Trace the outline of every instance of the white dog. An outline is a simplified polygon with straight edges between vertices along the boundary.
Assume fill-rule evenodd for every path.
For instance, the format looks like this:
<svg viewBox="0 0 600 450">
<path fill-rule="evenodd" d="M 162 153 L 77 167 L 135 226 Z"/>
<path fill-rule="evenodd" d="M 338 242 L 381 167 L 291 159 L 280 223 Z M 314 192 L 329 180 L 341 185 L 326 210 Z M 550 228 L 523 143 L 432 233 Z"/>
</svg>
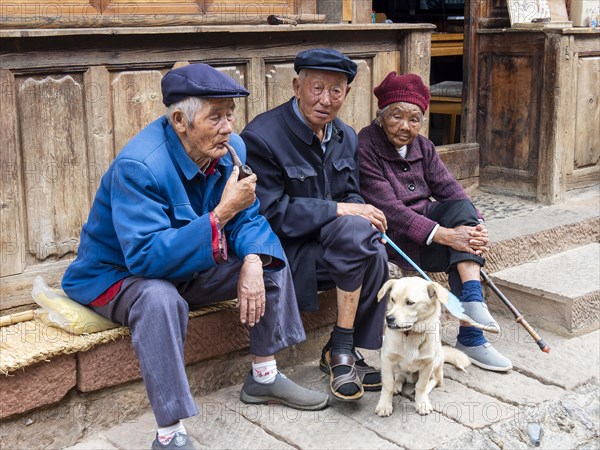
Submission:
<svg viewBox="0 0 600 450">
<path fill-rule="evenodd" d="M 448 293 L 439 283 L 429 282 L 417 276 L 387 281 L 379 291 L 378 302 L 389 292 L 389 296 L 386 313 L 386 326 L 381 354 L 382 392 L 375 413 L 383 417 L 392 415 L 393 409 L 392 401 L 394 393 L 400 393 L 404 382 L 408 380 L 414 382 L 414 375 L 418 375 L 415 388 L 415 402 L 418 413 L 422 415 L 429 414 L 433 409 L 428 397 L 433 387 L 443 385 L 443 365 L 445 361 L 463 370 L 471 364 L 468 358 L 463 352 L 450 347 L 442 347 L 440 336 L 440 327 L 441 305 L 447 301 Z"/>
</svg>

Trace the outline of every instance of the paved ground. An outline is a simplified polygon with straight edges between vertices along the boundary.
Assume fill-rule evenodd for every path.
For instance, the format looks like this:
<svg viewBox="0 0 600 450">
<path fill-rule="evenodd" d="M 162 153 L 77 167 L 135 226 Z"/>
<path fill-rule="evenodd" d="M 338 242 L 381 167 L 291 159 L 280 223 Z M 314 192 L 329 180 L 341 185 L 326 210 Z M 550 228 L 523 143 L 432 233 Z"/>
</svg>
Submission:
<svg viewBox="0 0 600 450">
<path fill-rule="evenodd" d="M 332 399 L 328 408 L 319 412 L 301 412 L 278 406 L 248 406 L 239 401 L 240 384 L 196 399 L 201 411 L 199 416 L 184 421 L 198 448 L 312 448 L 353 449 L 357 448 L 456 449 L 600 449 L 600 331 L 575 338 L 568 338 L 539 328 L 534 317 L 526 317 L 551 348 L 550 354 L 542 353 L 526 332 L 507 315 L 497 317 L 503 326 L 501 336 L 488 336 L 494 345 L 513 361 L 515 369 L 507 374 L 487 372 L 472 366 L 466 374 L 446 365 L 444 386 L 436 388 L 430 397 L 436 411 L 427 416 L 419 416 L 414 407 L 410 391 L 394 399 L 395 414 L 388 418 L 380 418 L 373 412 L 380 393 L 367 393 L 359 402 L 345 403 Z M 500 240 L 552 226 L 557 226 L 599 215 L 598 189 L 578 193 L 577 198 L 557 206 L 549 207 L 514 197 L 506 197 L 477 190 L 470 193 L 474 202 L 486 217 L 491 234 Z M 142 416 L 86 438 L 70 449 L 148 449 L 156 431 L 152 414 L 149 410 Z M 284 373 L 306 386 L 328 393 L 327 379 L 318 369 L 318 362 L 314 360 Z M 441 338 L 452 346 L 458 325 L 452 320 L 445 320 Z M 379 366 L 378 352 L 369 352 L 366 358 L 374 365 Z M 514 217 L 523 217 L 515 227 Z M 597 268 L 600 261 L 591 262 Z"/>
<path fill-rule="evenodd" d="M 428 416 L 418 416 L 409 393 L 394 398 L 395 413 L 389 418 L 380 418 L 374 412 L 379 393 L 367 393 L 360 401 L 351 403 L 332 400 L 328 408 L 318 412 L 301 412 L 278 406 L 248 406 L 239 401 L 239 385 L 196 398 L 201 411 L 200 415 L 184 421 L 198 448 L 323 448 L 349 449 L 364 448 L 523 449 L 528 448 L 563 449 L 598 449 L 600 433 L 600 331 L 570 339 L 539 329 L 540 334 L 551 348 L 550 354 L 542 353 L 523 329 L 507 317 L 499 317 L 502 326 L 502 335 L 489 337 L 497 347 L 513 360 L 516 369 L 506 374 L 487 372 L 471 366 L 466 374 L 446 365 L 444 386 L 436 388 L 430 396 L 436 410 Z M 69 448 L 74 449 L 137 449 L 148 448 L 155 432 L 153 414 L 149 411 L 134 421 L 120 424 Z M 315 389 L 328 392 L 328 385 L 315 360 L 286 372 L 291 378 Z M 447 320 L 442 330 L 442 339 L 452 345 L 456 332 L 456 323 Z M 370 352 L 367 357 L 374 365 L 378 365 L 378 352 Z"/>
<path fill-rule="evenodd" d="M 414 407 L 410 391 L 394 398 L 394 414 L 388 418 L 380 418 L 373 412 L 380 393 L 367 393 L 359 402 L 345 403 L 332 399 L 328 408 L 319 412 L 301 412 L 278 406 L 248 406 L 239 401 L 240 384 L 196 399 L 202 413 L 184 421 L 198 448 L 312 448 L 351 449 L 361 448 L 452 449 L 600 449 L 600 331 L 575 338 L 568 338 L 539 328 L 534 317 L 526 317 L 552 349 L 549 354 L 542 353 L 526 332 L 508 316 L 497 316 L 502 326 L 501 336 L 487 336 L 500 351 L 512 359 L 515 369 L 507 374 L 487 372 L 472 366 L 466 374 L 446 365 L 444 386 L 436 388 L 430 397 L 436 411 L 427 416 L 419 416 Z M 551 208 L 515 197 L 506 197 L 477 190 L 470 193 L 475 204 L 486 216 L 491 235 L 500 241 L 550 226 L 556 226 L 599 215 L 598 189 L 578 193 L 576 199 Z M 125 422 L 83 440 L 70 449 L 148 449 L 155 433 L 155 423 L 150 410 L 133 421 Z M 327 378 L 318 370 L 317 359 L 284 372 L 291 378 L 308 387 L 328 393 Z M 452 320 L 445 320 L 441 338 L 452 346 L 458 325 Z M 366 358 L 374 365 L 379 366 L 378 352 L 369 352 Z M 514 217 L 523 217 L 515 227 Z M 600 261 L 592 262 L 597 269 Z"/>
</svg>

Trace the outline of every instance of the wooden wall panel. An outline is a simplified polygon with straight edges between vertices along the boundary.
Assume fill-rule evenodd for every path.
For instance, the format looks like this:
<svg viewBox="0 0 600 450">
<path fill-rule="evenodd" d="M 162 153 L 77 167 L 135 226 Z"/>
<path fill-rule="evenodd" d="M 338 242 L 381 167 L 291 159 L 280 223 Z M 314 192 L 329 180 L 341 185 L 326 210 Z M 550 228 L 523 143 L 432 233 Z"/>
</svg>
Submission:
<svg viewBox="0 0 600 450">
<path fill-rule="evenodd" d="M 21 80 L 18 91 L 18 105 L 21 136 L 27 220 L 27 248 L 40 261 L 52 255 L 61 256 L 73 250 L 90 206 L 84 173 L 87 165 L 86 156 L 85 115 L 82 83 L 68 75 L 60 78 L 27 79 Z"/>
<path fill-rule="evenodd" d="M 316 0 L 296 0 L 295 2 L 298 14 L 315 14 L 317 11 L 317 3 L 321 3 Z"/>
<path fill-rule="evenodd" d="M 28 0 L 11 0 L 2 4 L 1 8 L 3 17 L 8 17 L 12 16 L 19 17 L 29 17 L 32 22 L 49 22 L 61 19 L 61 18 L 78 16 L 88 17 L 92 17 L 98 14 L 100 10 L 95 7 L 89 0 L 61 0 L 60 2 L 49 0 L 50 1 Z"/>
<path fill-rule="evenodd" d="M 125 71 L 116 73 L 111 83 L 112 105 L 112 118 L 114 130 L 114 148 L 117 153 L 124 147 L 126 143 L 142 129 L 150 123 L 165 113 L 166 109 L 162 102 L 161 85 L 162 75 L 160 71 L 154 70 L 145 71 Z"/>
<path fill-rule="evenodd" d="M 204 5 L 204 1 L 188 0 L 107 0 L 107 4 L 103 11 L 104 15 L 109 15 L 134 16 L 142 14 L 204 14 L 206 9 Z"/>
<path fill-rule="evenodd" d="M 538 54 L 539 44 L 534 36 L 530 47 L 516 47 L 515 43 L 523 42 L 526 37 L 518 35 L 494 36 L 482 34 L 480 38 L 480 48 L 486 49 L 479 59 L 477 114 L 477 140 L 480 145 L 480 185 L 508 194 L 517 193 L 522 196 L 537 197 L 540 150 L 542 88 L 544 81 L 544 66 L 543 47 Z M 545 148 L 544 158 L 550 159 L 549 148 Z"/>
<path fill-rule="evenodd" d="M 399 73 L 403 74 L 410 73 L 418 74 L 428 86 L 430 77 L 431 55 L 431 37 L 429 33 L 423 32 L 418 33 L 413 33 L 403 36 L 401 45 L 408 50 L 401 53 L 400 62 Z M 429 121 L 427 120 L 429 112 L 426 111 L 426 118 L 420 131 L 421 135 L 428 136 Z"/>
<path fill-rule="evenodd" d="M 242 20 L 251 20 L 260 16 L 266 16 L 272 14 L 294 15 L 297 9 L 295 1 L 277 0 L 245 1 L 235 0 L 203 0 L 205 6 L 206 14 L 234 14 Z M 130 0 L 119 0 L 126 2 Z"/>
<path fill-rule="evenodd" d="M 427 84 L 430 77 L 431 55 L 431 37 L 430 33 L 424 32 L 417 32 L 404 35 L 401 41 L 401 46 L 406 49 L 401 54 L 400 69 L 401 73 L 414 73 L 419 75 Z"/>
<path fill-rule="evenodd" d="M 573 163 L 574 169 L 597 165 L 600 161 L 600 57 L 578 57 L 576 101 L 576 107 L 575 142 Z"/>
<path fill-rule="evenodd" d="M 483 28 L 495 28 L 510 27 L 509 15 L 506 0 L 478 0 L 474 1 L 472 0 L 467 3 L 477 5 L 475 11 L 478 13 L 472 17 L 478 22 L 478 27 Z"/>
<path fill-rule="evenodd" d="M 373 117 L 371 113 L 374 97 L 372 94 L 372 87 L 373 81 L 371 64 L 373 60 L 364 60 L 354 59 L 358 66 L 358 71 L 356 76 L 351 85 L 351 89 L 338 114 L 341 120 L 353 128 L 358 132 L 372 121 Z"/>
<path fill-rule="evenodd" d="M 378 53 L 374 56 L 372 66 L 372 76 L 373 88 L 381 83 L 386 76 L 391 72 L 394 71 L 399 74 L 400 72 L 400 51 L 387 51 Z M 372 97 L 373 95 L 371 112 L 373 119 L 378 109 L 376 99 L 371 91 Z"/>
<path fill-rule="evenodd" d="M 247 98 L 239 98 L 235 99 L 236 107 L 234 116 L 235 118 L 234 131 L 239 134 L 245 126 L 247 122 Z M 217 68 L 243 86 L 247 86 L 245 65 L 237 65 L 235 66 L 223 66 Z"/>
<path fill-rule="evenodd" d="M 246 86 L 250 93 L 250 95 L 246 102 L 247 109 L 246 114 L 246 124 L 255 118 L 257 115 L 266 110 L 267 101 L 266 98 L 266 72 L 264 60 L 258 57 L 252 57 L 248 63 L 247 74 L 248 72 L 248 83 Z M 237 120 L 237 113 L 236 115 L 236 122 Z"/>
<path fill-rule="evenodd" d="M 564 181 L 566 172 L 564 165 L 565 157 L 568 148 L 573 146 L 572 123 L 568 126 L 566 117 L 572 117 L 574 109 L 574 104 L 570 95 L 541 95 L 539 99 L 540 117 L 539 135 L 533 141 L 539 150 L 538 166 L 536 176 L 536 199 L 548 203 L 553 203 L 564 197 L 564 190 L 561 185 Z M 569 52 L 568 40 L 559 35 L 550 35 L 545 39 L 543 57 L 543 67 L 552 69 L 543 71 L 538 78 L 542 78 L 542 87 L 540 92 L 547 93 L 570 90 L 573 76 L 572 69 L 571 57 L 565 57 Z"/>
<path fill-rule="evenodd" d="M 532 130 L 536 121 L 539 96 L 532 88 L 532 84 L 536 68 L 532 56 L 499 56 L 491 55 L 489 65 L 493 68 L 489 76 L 480 86 L 489 86 L 489 94 L 486 100 L 485 116 L 487 135 L 480 136 L 481 142 L 486 142 L 487 151 L 482 156 L 484 165 L 489 165 L 518 170 L 528 170 L 532 168 L 531 161 L 538 159 L 530 153 L 531 147 Z"/>
<path fill-rule="evenodd" d="M 597 88 L 600 83 L 600 48 L 597 34 L 583 29 L 565 29 L 560 32 L 537 30 L 496 30 L 479 30 L 477 49 L 479 53 L 477 87 L 478 97 L 474 104 L 477 108 L 476 135 L 481 151 L 480 185 L 506 193 L 533 197 L 540 202 L 553 203 L 565 198 L 568 191 L 596 185 L 600 182 L 600 107 L 600 94 Z M 494 0 L 484 0 L 489 6 Z"/>
<path fill-rule="evenodd" d="M 63 27 L 150 26 L 164 25 L 207 24 L 233 24 L 237 23 L 256 24 L 265 24 L 267 16 L 273 14 L 297 17 L 302 13 L 304 21 L 323 21 L 324 17 L 318 18 L 315 14 L 316 9 L 315 0 L 306 1 L 264 0 L 259 2 L 232 0 L 63 0 L 59 2 L 52 0 L 14 0 L 0 3 L 0 11 L 5 26 L 13 28 Z"/>
<path fill-rule="evenodd" d="M 84 72 L 84 89 L 86 113 L 87 153 L 87 163 L 86 178 L 89 198 L 91 203 L 99 186 L 101 177 L 106 171 L 115 155 L 113 135 L 113 123 L 111 113 L 110 75 L 105 66 L 95 66 Z"/>
<path fill-rule="evenodd" d="M 288 63 L 266 64 L 266 105 L 267 109 L 271 109 L 283 103 L 288 100 L 294 95 L 293 90 L 293 78 L 297 76 L 294 70 L 293 62 Z"/>
<path fill-rule="evenodd" d="M 24 243 L 22 209 L 22 174 L 19 150 L 20 146 L 17 123 L 16 92 L 15 78 L 9 70 L 0 69 L 0 131 L 0 162 L 1 166 L 0 177 L 0 277 L 21 273 L 25 267 Z"/>
</svg>

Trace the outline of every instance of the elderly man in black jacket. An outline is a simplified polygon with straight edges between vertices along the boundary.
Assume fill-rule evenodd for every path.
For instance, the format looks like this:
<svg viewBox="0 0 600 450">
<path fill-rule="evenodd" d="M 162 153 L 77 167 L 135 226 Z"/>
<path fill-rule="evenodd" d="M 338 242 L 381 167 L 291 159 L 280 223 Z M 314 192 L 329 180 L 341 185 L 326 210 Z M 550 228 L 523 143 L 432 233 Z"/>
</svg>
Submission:
<svg viewBox="0 0 600 450">
<path fill-rule="evenodd" d="M 364 390 L 378 390 L 382 387 L 380 373 L 366 363 L 356 347 L 375 349 L 381 348 L 385 302 L 377 303 L 376 294 L 387 277 L 387 256 L 378 236 L 387 228 L 386 216 L 378 209 L 365 203 L 359 192 L 357 155 L 358 143 L 355 131 L 336 117 L 350 89 L 349 85 L 356 75 L 357 66 L 351 59 L 333 49 L 313 49 L 298 53 L 293 66 L 299 77 L 293 79 L 294 96 L 287 102 L 255 118 L 241 133 L 247 147 L 247 162 L 258 175 L 257 192 L 261 205 L 260 211 L 266 217 L 281 240 L 291 267 L 300 310 L 318 310 L 317 291 L 336 287 L 338 318 L 329 341 L 322 351 L 320 369 L 330 374 L 330 385 L 333 395 L 344 400 L 353 400 L 362 397 Z"/>
</svg>

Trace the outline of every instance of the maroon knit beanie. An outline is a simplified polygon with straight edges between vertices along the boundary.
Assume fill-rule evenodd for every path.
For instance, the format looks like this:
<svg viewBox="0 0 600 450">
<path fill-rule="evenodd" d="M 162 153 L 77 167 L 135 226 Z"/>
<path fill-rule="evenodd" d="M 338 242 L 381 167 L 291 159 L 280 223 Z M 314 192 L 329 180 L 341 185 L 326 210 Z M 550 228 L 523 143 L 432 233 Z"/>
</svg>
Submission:
<svg viewBox="0 0 600 450">
<path fill-rule="evenodd" d="M 378 100 L 378 108 L 382 109 L 389 104 L 397 102 L 406 102 L 414 104 L 418 106 L 425 112 L 430 102 L 430 92 L 428 87 L 424 84 L 419 76 L 415 74 L 396 75 L 396 72 L 390 72 L 382 82 L 378 86 L 374 88 L 374 93 Z"/>
</svg>

